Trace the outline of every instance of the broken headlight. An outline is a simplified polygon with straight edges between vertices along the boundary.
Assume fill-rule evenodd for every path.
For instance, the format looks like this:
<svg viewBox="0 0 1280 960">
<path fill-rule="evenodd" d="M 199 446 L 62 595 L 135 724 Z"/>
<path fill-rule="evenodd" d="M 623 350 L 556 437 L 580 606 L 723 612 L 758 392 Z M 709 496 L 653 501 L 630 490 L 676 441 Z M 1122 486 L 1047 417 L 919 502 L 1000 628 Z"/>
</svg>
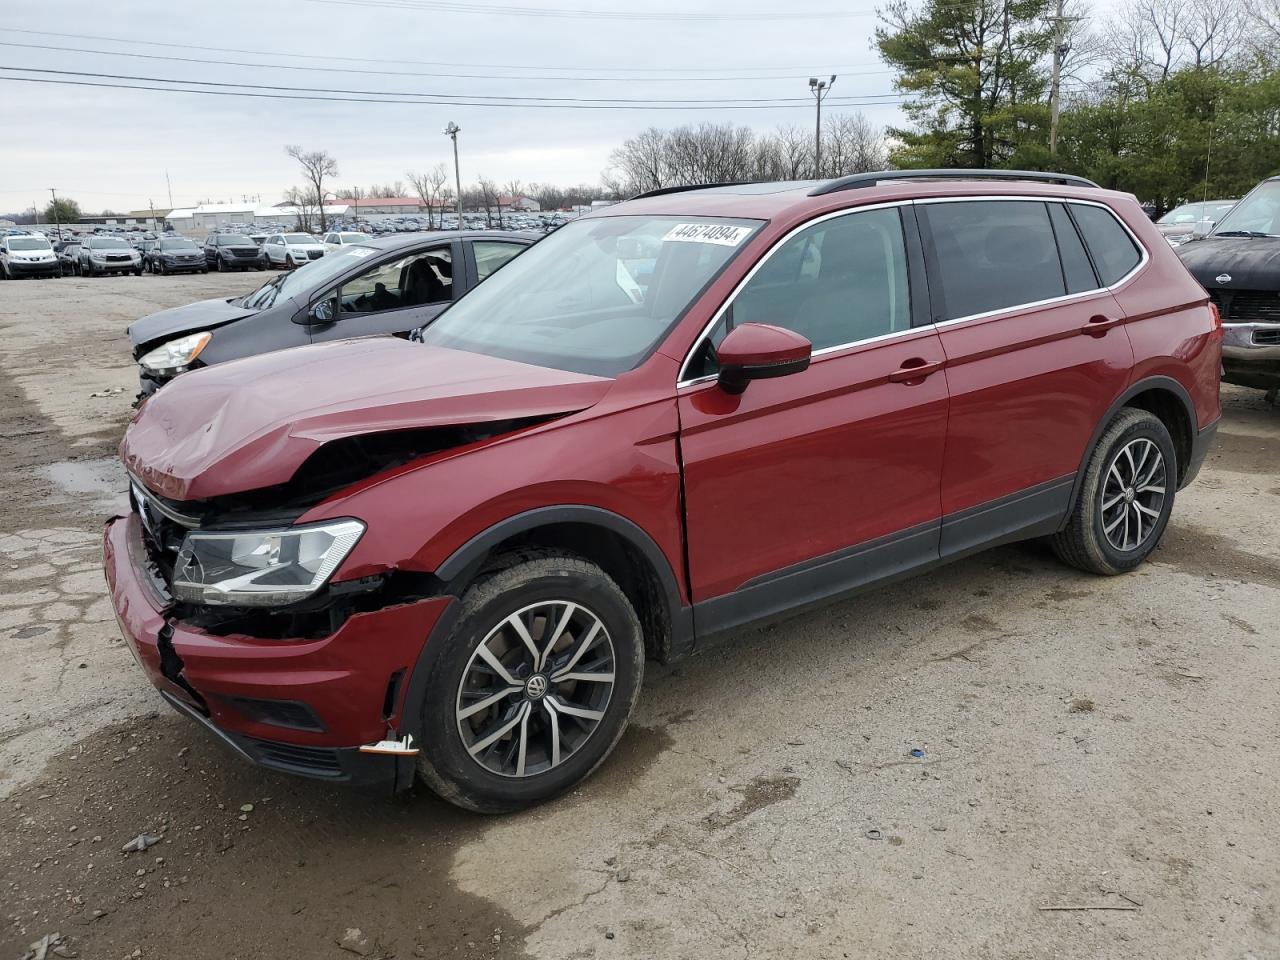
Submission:
<svg viewBox="0 0 1280 960">
<path fill-rule="evenodd" d="M 141 357 L 138 362 L 148 372 L 164 375 L 170 375 L 186 371 L 199 354 L 211 340 L 212 334 L 206 331 L 190 334 L 170 341 L 150 351 Z"/>
<path fill-rule="evenodd" d="M 309 597 L 321 588 L 356 544 L 366 527 L 361 521 L 351 519 L 266 531 L 208 532 L 193 531 L 187 535 L 174 566 L 172 593 L 183 601 L 206 605 L 273 606 L 289 604 Z"/>
</svg>

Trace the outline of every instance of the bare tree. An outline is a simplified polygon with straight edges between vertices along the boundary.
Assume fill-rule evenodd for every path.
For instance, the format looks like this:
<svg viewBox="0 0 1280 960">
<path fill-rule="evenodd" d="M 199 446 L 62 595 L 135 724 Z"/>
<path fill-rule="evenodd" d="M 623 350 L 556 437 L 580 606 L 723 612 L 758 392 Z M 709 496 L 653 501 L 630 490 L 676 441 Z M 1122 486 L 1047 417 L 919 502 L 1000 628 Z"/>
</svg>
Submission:
<svg viewBox="0 0 1280 960">
<path fill-rule="evenodd" d="M 813 158 L 813 134 L 807 129 L 801 129 L 794 125 L 779 126 L 772 139 L 777 143 L 782 164 L 783 180 L 798 180 L 808 175 L 812 168 Z"/>
<path fill-rule="evenodd" d="M 509 203 L 513 206 L 522 198 L 523 185 L 521 181 L 517 179 L 513 179 L 508 181 L 504 188 L 509 199 Z"/>
<path fill-rule="evenodd" d="M 338 166 L 336 160 L 326 151 L 304 151 L 302 147 L 295 145 L 285 146 L 285 153 L 300 164 L 305 178 L 317 199 L 319 214 L 319 227 L 322 233 L 328 228 L 324 210 L 325 188 L 325 180 L 338 176 Z"/>
<path fill-rule="evenodd" d="M 483 202 L 487 226 L 491 228 L 493 224 L 492 213 L 493 207 L 497 205 L 499 228 L 502 224 L 501 207 L 498 203 L 498 188 L 493 180 L 481 177 L 476 183 Z"/>
<path fill-rule="evenodd" d="M 426 173 L 407 172 L 406 176 L 422 204 L 427 207 L 428 228 L 433 229 L 437 224 L 435 211 L 437 207 L 442 205 L 444 188 L 448 180 L 448 173 L 443 163 L 439 163 Z M 443 225 L 443 212 L 439 216 L 439 224 Z"/>
<path fill-rule="evenodd" d="M 313 186 L 308 185 L 303 187 L 291 187 L 284 195 L 284 201 L 295 208 L 295 228 L 302 232 L 311 233 L 313 220 L 316 209 L 315 195 Z"/>
<path fill-rule="evenodd" d="M 1247 6 L 1244 0 L 1128 0 L 1106 25 L 1105 57 L 1114 74 L 1135 73 L 1152 80 L 1163 80 L 1176 70 L 1185 68 L 1203 70 L 1226 64 L 1235 59 L 1248 45 L 1251 23 L 1247 11 L 1259 8 Z"/>
</svg>

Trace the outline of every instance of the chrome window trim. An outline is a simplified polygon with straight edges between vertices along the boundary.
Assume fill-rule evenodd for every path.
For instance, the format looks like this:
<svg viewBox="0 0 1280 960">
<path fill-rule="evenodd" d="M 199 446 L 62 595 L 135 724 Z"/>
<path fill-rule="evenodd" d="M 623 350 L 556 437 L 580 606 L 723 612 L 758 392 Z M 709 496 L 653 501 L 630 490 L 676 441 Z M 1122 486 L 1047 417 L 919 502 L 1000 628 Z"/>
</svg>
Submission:
<svg viewBox="0 0 1280 960">
<path fill-rule="evenodd" d="M 911 200 L 898 200 L 843 208 L 806 221 L 789 231 L 774 243 L 739 282 L 725 299 L 696 338 L 680 367 L 676 385 L 677 389 L 695 383 L 707 382 L 716 379 L 713 375 L 692 379 L 685 379 L 685 373 L 694 356 L 709 334 L 744 287 L 778 250 L 800 232 L 818 224 L 840 217 L 878 209 L 897 208 L 910 205 Z M 814 351 L 813 356 L 818 356 L 871 340 L 863 339 Z M 912 327 L 905 331 L 896 331 L 874 339 L 896 336 L 921 329 L 920 327 Z"/>
<path fill-rule="evenodd" d="M 979 196 L 919 198 L 844 208 L 807 221 L 788 232 L 776 242 L 734 288 L 698 336 L 681 365 L 676 385 L 677 389 L 714 381 L 716 374 L 685 380 L 684 374 L 693 357 L 742 289 L 763 265 L 779 248 L 802 230 L 830 219 L 863 211 L 896 207 L 948 203 L 994 201 L 1020 201 L 1090 205 L 1105 209 L 1128 235 L 1141 254 L 1139 262 L 1127 273 L 1112 284 L 1044 300 L 1028 302 L 932 323 L 816 350 L 811 356 L 818 358 L 859 345 L 878 343 L 923 330 L 941 328 L 1052 305 L 1070 302 L 1102 293 L 1112 293 L 1132 280 L 1150 261 L 1150 252 L 1132 230 L 1107 204 L 1098 201 L 1064 197 L 1040 197 L 1024 195 L 977 195 Z"/>
</svg>

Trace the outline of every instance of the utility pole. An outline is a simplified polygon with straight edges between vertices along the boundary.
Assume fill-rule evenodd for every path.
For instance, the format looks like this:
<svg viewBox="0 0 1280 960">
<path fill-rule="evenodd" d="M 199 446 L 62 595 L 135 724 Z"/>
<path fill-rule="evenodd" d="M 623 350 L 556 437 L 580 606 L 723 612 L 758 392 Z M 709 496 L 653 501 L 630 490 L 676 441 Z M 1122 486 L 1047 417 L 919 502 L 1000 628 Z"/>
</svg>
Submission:
<svg viewBox="0 0 1280 960">
<path fill-rule="evenodd" d="M 158 230 L 158 226 L 155 214 L 154 203 L 153 201 L 149 199 L 149 206 L 151 214 L 151 223 L 152 231 L 154 232 Z"/>
<path fill-rule="evenodd" d="M 463 204 L 458 155 L 457 135 L 461 129 L 456 123 L 450 121 L 443 132 L 452 139 L 455 164 L 455 177 L 457 193 L 457 205 L 458 229 L 463 229 Z"/>
<path fill-rule="evenodd" d="M 821 178 L 821 107 L 823 99 L 828 95 L 836 79 L 836 75 L 831 75 L 828 81 L 821 81 L 814 77 L 809 78 L 810 91 L 816 101 L 815 151 L 814 172 L 815 179 Z"/>
<path fill-rule="evenodd" d="M 54 217 L 57 230 L 58 239 L 61 240 L 62 238 L 60 223 L 60 218 L 56 203 L 56 188 L 50 188 L 50 192 L 53 200 L 51 207 Z"/>
<path fill-rule="evenodd" d="M 1056 0 L 1056 15 L 1052 18 L 1054 38 L 1050 101 L 1051 119 L 1049 139 L 1049 151 L 1051 156 L 1056 156 L 1058 132 L 1060 113 L 1061 73 L 1063 62 L 1071 47 L 1064 37 L 1064 28 L 1067 23 L 1080 19 L 1075 17 L 1065 17 L 1064 12 L 1064 0 Z"/>
<path fill-rule="evenodd" d="M 171 212 L 174 206 L 173 200 L 171 183 L 168 170 L 165 171 L 170 207 Z"/>
</svg>

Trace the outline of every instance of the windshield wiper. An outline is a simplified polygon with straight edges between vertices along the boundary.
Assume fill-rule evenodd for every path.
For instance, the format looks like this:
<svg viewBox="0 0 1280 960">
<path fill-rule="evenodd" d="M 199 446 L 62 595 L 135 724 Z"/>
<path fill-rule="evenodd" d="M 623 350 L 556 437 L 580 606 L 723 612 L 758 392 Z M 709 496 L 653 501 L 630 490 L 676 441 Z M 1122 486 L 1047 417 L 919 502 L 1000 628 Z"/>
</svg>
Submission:
<svg viewBox="0 0 1280 960">
<path fill-rule="evenodd" d="M 1223 237 L 1271 238 L 1277 237 L 1278 235 L 1258 231 L 1240 230 L 1217 231 L 1212 236 Z"/>
</svg>

